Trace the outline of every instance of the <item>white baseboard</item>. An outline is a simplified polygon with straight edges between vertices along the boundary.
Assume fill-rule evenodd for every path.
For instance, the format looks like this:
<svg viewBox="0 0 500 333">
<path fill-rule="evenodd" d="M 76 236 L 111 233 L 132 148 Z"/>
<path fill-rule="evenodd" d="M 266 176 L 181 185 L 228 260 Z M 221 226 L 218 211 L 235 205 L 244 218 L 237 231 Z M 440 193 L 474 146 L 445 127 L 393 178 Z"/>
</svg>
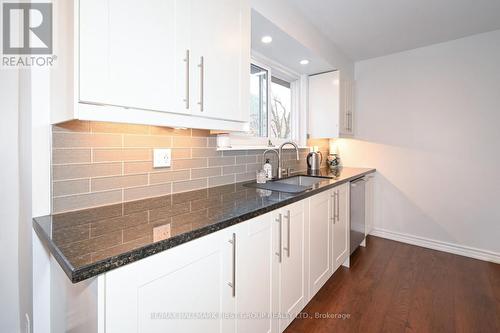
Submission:
<svg viewBox="0 0 500 333">
<path fill-rule="evenodd" d="M 414 245 L 431 249 L 450 253 L 467 257 L 500 264 L 500 253 L 484 250 L 466 246 L 450 243 L 403 233 L 396 232 L 378 228 L 374 228 L 370 234 L 379 237 Z"/>
</svg>

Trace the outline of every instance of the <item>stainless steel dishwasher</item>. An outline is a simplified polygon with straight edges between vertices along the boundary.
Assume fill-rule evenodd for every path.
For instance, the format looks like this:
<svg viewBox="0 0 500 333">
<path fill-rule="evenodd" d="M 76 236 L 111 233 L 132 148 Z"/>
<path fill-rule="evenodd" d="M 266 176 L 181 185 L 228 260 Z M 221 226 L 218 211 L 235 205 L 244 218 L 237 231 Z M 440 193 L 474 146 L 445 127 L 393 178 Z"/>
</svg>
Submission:
<svg viewBox="0 0 500 333">
<path fill-rule="evenodd" d="M 363 241 L 365 237 L 365 178 L 363 177 L 354 180 L 350 182 L 350 254 L 352 254 Z"/>
</svg>

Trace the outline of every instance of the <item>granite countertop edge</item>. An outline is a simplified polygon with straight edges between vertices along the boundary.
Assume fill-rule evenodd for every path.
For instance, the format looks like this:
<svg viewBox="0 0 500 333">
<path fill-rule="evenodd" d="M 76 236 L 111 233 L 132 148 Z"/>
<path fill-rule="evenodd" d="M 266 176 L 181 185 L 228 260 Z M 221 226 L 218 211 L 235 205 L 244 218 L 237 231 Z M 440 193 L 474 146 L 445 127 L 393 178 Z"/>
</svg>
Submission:
<svg viewBox="0 0 500 333">
<path fill-rule="evenodd" d="M 366 171 L 357 173 L 349 177 L 343 179 L 337 180 L 332 179 L 332 183 L 323 186 L 319 188 L 309 190 L 298 195 L 249 212 L 220 221 L 170 238 L 135 249 L 77 268 L 70 263 L 52 239 L 50 239 L 42 228 L 38 223 L 37 218 L 33 218 L 33 228 L 43 244 L 47 246 L 49 250 L 61 267 L 72 283 L 77 283 L 125 265 L 164 251 L 196 239 L 232 226 L 251 219 L 312 196 L 368 174 L 376 172 L 376 169 L 366 169 Z"/>
</svg>

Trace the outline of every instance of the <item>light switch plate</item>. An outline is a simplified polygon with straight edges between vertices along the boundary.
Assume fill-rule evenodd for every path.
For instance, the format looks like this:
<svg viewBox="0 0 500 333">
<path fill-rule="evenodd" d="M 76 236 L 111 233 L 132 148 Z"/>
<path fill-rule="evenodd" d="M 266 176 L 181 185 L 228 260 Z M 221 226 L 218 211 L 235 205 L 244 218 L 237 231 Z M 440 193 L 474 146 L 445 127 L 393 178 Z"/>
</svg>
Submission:
<svg viewBox="0 0 500 333">
<path fill-rule="evenodd" d="M 163 149 L 154 149 L 153 152 L 153 167 L 156 168 L 161 168 L 170 167 L 171 165 L 171 149 L 165 149 L 161 148 Z"/>
<path fill-rule="evenodd" d="M 164 225 L 163 225 L 153 228 L 153 241 L 156 242 L 167 239 L 171 237 L 171 226 L 170 224 L 166 224 Z"/>
</svg>

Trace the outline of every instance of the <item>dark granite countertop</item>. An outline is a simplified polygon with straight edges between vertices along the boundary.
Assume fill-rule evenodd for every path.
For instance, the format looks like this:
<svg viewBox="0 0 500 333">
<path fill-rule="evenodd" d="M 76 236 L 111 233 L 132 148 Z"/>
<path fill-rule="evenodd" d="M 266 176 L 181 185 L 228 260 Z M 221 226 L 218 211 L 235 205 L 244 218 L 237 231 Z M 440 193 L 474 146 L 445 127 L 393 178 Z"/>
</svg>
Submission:
<svg viewBox="0 0 500 333">
<path fill-rule="evenodd" d="M 375 169 L 355 168 L 344 168 L 338 175 L 334 175 L 326 169 L 320 172 L 321 176 L 333 177 L 314 185 L 312 189 L 295 194 L 258 189 L 244 186 L 245 182 L 130 202 L 65 213 L 33 218 L 33 226 L 39 238 L 44 242 L 70 279 L 74 283 L 93 277 L 105 272 L 179 245 L 287 205 L 369 173 L 375 172 Z M 153 229 L 162 226 L 170 235 L 166 237 L 154 236 Z"/>
</svg>

